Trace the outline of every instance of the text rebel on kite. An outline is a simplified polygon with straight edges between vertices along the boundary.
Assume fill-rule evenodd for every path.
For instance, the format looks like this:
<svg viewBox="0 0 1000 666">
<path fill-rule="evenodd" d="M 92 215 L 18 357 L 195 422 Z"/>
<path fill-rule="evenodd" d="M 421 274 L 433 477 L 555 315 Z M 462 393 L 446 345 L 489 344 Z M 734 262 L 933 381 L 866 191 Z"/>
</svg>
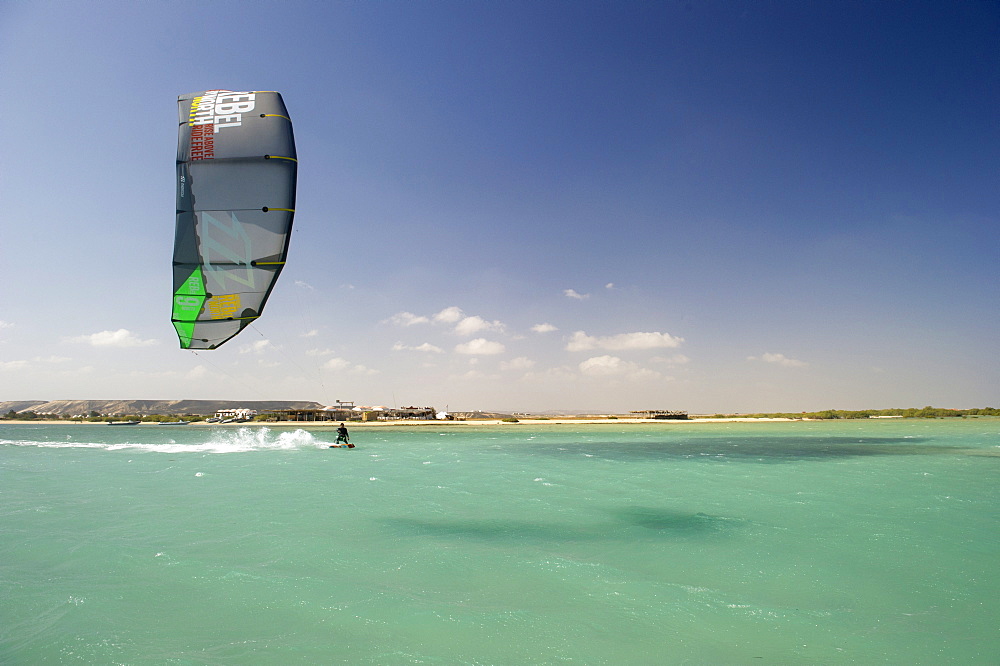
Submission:
<svg viewBox="0 0 1000 666">
<path fill-rule="evenodd" d="M 252 111 L 255 106 L 255 93 L 249 92 L 235 92 L 219 90 L 220 91 L 210 91 L 201 97 L 192 101 L 190 125 L 194 126 L 214 124 L 214 133 L 219 133 L 223 128 L 242 126 L 242 114 Z"/>
</svg>

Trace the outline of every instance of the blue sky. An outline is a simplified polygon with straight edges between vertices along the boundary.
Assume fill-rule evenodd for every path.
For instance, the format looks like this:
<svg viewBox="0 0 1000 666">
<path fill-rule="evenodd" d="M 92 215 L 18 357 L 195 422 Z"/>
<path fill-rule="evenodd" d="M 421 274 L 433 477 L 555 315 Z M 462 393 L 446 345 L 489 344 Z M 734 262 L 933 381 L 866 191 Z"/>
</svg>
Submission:
<svg viewBox="0 0 1000 666">
<path fill-rule="evenodd" d="M 835 2 L 207 2 L 133 3 L 17 2 L 0 5 L 0 79 L 5 81 L 0 262 L 0 399 L 295 399 L 476 409 L 614 411 L 655 408 L 711 412 L 781 411 L 906 406 L 1000 406 L 1000 309 L 997 295 L 1000 138 L 1000 4 L 993 2 Z M 300 164 L 296 220 L 287 266 L 259 322 L 217 351 L 180 351 L 170 321 L 177 94 L 214 88 L 281 91 L 293 119 Z"/>
</svg>

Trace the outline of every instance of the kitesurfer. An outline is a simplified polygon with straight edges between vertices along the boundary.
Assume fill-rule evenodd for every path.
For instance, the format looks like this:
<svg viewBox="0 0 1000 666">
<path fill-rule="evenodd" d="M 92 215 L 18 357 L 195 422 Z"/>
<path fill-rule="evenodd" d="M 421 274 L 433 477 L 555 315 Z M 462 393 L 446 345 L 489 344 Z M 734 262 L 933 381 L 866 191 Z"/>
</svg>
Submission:
<svg viewBox="0 0 1000 666">
<path fill-rule="evenodd" d="M 350 441 L 348 431 L 343 422 L 341 423 L 337 430 L 337 436 L 335 444 L 349 448 L 354 448 L 354 445 Z"/>
</svg>

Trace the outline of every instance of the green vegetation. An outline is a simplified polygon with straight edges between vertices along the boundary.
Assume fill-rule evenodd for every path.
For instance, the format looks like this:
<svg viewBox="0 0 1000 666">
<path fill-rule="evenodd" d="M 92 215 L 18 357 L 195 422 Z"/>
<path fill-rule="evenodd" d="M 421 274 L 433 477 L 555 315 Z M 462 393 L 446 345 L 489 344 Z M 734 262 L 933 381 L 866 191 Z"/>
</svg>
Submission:
<svg viewBox="0 0 1000 666">
<path fill-rule="evenodd" d="M 128 414 L 102 415 L 92 411 L 87 416 L 75 415 L 76 416 L 42 413 L 37 413 L 31 410 L 19 412 L 11 410 L 0 416 L 0 420 L 13 420 L 24 421 L 47 420 L 78 422 L 105 422 L 134 420 L 154 423 L 184 421 L 194 422 L 206 420 L 207 416 L 190 414 L 181 415 L 173 414 L 160 414 L 148 415 Z"/>
<path fill-rule="evenodd" d="M 516 418 L 510 417 L 509 418 L 505 418 L 501 419 L 502 422 L 509 423 L 517 423 L 520 421 Z"/>
<path fill-rule="evenodd" d="M 820 419 L 824 420 L 839 419 L 860 419 L 891 416 L 909 418 L 946 418 L 976 416 L 1000 416 L 1000 409 L 990 407 L 967 409 L 950 409 L 927 406 L 922 408 L 895 408 L 891 409 L 851 411 L 847 410 L 827 410 L 815 412 L 783 413 L 729 414 L 716 414 L 711 418 L 777 418 L 800 419 Z"/>
<path fill-rule="evenodd" d="M 59 418 L 46 415 L 40 415 L 33 411 L 16 412 L 12 409 L 1 417 L 5 420 L 34 420 L 52 418 Z"/>
</svg>

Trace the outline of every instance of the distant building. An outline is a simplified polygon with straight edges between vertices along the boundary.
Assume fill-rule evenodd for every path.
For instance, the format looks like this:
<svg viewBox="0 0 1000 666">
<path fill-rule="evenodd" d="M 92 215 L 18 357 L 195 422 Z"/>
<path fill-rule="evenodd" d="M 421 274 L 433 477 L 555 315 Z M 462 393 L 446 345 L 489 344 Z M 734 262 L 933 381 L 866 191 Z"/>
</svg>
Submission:
<svg viewBox="0 0 1000 666">
<path fill-rule="evenodd" d="M 659 420 L 688 420 L 688 413 L 684 411 L 656 410 L 638 410 L 629 412 L 639 418 Z"/>
<path fill-rule="evenodd" d="M 383 406 L 373 406 L 369 407 L 355 407 L 356 418 L 360 417 L 362 421 L 383 421 L 406 420 L 436 420 L 437 410 L 433 407 L 418 407 L 414 406 L 395 408 L 391 408 Z"/>
<path fill-rule="evenodd" d="M 407 407 L 388 409 L 383 412 L 383 420 L 435 420 L 437 415 L 437 410 L 433 407 L 422 407 L 411 406 Z"/>
<path fill-rule="evenodd" d="M 222 409 L 215 412 L 215 417 L 221 419 L 250 420 L 257 416 L 257 410 L 245 409 Z"/>
<path fill-rule="evenodd" d="M 436 410 L 432 407 L 414 407 L 390 408 L 382 406 L 356 406 L 353 401 L 347 402 L 338 400 L 335 405 L 329 406 L 322 409 L 288 409 L 271 411 L 267 414 L 277 420 L 298 422 L 302 421 L 313 422 L 359 420 L 364 421 L 418 420 L 433 420 L 436 416 Z"/>
<path fill-rule="evenodd" d="M 271 410 L 267 412 L 267 416 L 271 420 L 299 422 L 314 422 L 337 421 L 347 420 L 350 416 L 348 411 L 346 414 L 325 408 L 321 409 L 287 409 Z"/>
<path fill-rule="evenodd" d="M 335 405 L 325 407 L 322 411 L 326 412 L 329 418 L 325 420 L 344 421 L 355 417 L 356 406 L 353 401 L 348 401 L 336 400 Z"/>
</svg>

